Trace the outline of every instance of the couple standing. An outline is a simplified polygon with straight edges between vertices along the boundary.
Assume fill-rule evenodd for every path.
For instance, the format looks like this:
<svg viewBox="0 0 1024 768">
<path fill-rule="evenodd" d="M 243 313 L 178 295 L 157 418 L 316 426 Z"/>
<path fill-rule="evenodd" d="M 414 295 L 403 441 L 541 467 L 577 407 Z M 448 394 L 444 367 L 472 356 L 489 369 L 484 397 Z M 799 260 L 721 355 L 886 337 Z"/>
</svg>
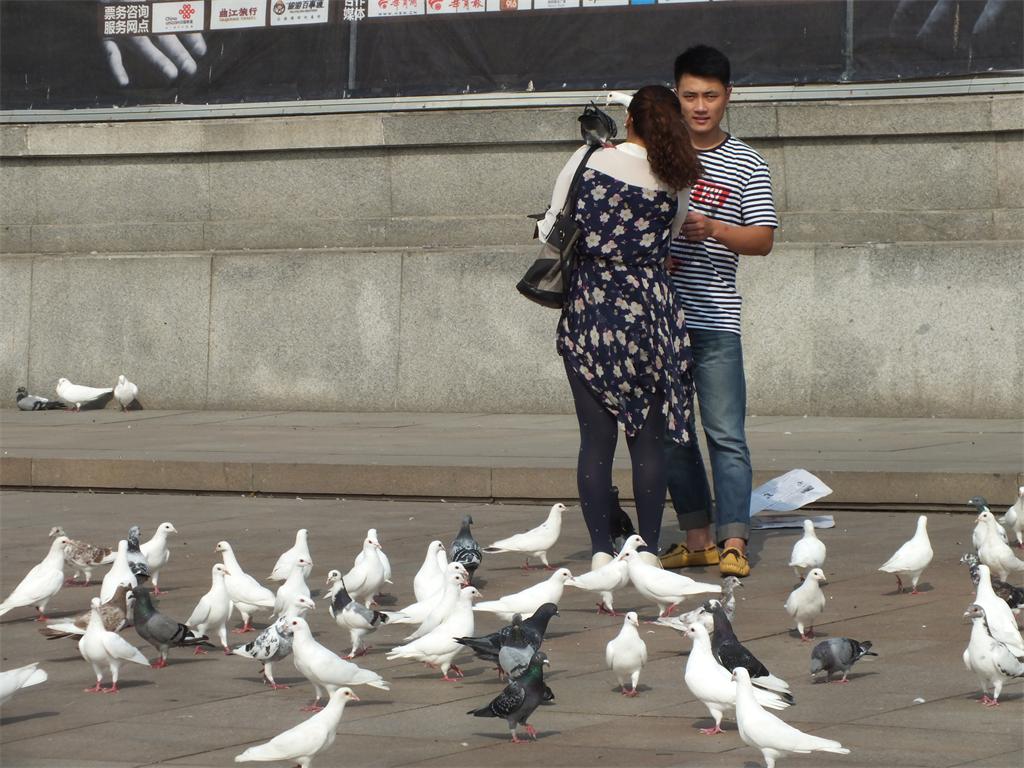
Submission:
<svg viewBox="0 0 1024 768">
<path fill-rule="evenodd" d="M 593 568 L 611 560 L 610 523 L 617 508 L 610 481 L 619 424 L 627 434 L 639 531 L 651 552 L 641 556 L 655 562 L 667 487 L 686 539 L 661 555 L 660 564 L 669 568 L 718 564 L 722 575 L 748 576 L 750 569 L 746 554 L 752 473 L 745 433 L 746 396 L 740 333 L 741 298 L 735 287 L 739 255 L 768 255 L 777 223 L 768 166 L 758 153 L 720 127 L 731 92 L 730 63 L 723 53 L 707 46 L 694 46 L 675 60 L 675 92 L 660 85 L 639 89 L 628 107 L 625 142 L 590 154 L 579 184 L 574 216 L 580 227 L 576 264 L 556 338 L 572 391 L 581 437 L 577 478 L 583 514 L 592 542 Z M 551 208 L 540 227 L 542 238 L 563 206 L 573 175 L 587 150 L 582 147 L 568 162 L 556 182 Z M 694 394 L 707 440 L 714 487 L 714 503 L 695 433 Z"/>
</svg>

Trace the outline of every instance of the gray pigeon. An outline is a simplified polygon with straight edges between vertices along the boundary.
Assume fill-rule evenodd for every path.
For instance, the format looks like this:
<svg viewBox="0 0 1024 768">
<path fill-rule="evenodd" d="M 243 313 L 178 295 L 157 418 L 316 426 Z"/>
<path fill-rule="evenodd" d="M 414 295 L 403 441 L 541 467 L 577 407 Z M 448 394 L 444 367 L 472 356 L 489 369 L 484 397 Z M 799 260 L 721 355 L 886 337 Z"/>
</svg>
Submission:
<svg viewBox="0 0 1024 768">
<path fill-rule="evenodd" d="M 19 387 L 16 391 L 16 399 L 17 407 L 23 411 L 33 411 L 59 409 L 66 409 L 66 405 L 62 402 L 35 395 L 30 395 L 25 387 Z"/>
<path fill-rule="evenodd" d="M 167 666 L 167 654 L 170 647 L 204 646 L 210 648 L 216 648 L 205 635 L 197 635 L 184 624 L 180 623 L 157 611 L 152 602 L 149 588 L 137 586 L 131 590 L 135 599 L 132 614 L 132 622 L 141 638 L 155 647 L 160 654 L 157 660 L 152 663 L 152 668 L 162 668 Z"/>
<path fill-rule="evenodd" d="M 531 664 L 534 653 L 540 649 L 529 643 L 522 624 L 522 618 L 520 614 L 516 614 L 513 618 L 511 629 L 505 638 L 498 652 L 498 668 L 511 678 L 519 678 Z"/>
<path fill-rule="evenodd" d="M 460 529 L 456 537 L 451 543 L 449 550 L 449 561 L 463 564 L 468 574 L 470 584 L 476 570 L 482 562 L 482 552 L 480 546 L 473 536 L 470 527 L 473 523 L 473 518 L 469 515 L 464 515 Z"/>
<path fill-rule="evenodd" d="M 479 659 L 486 661 L 492 661 L 498 664 L 498 655 L 500 650 L 513 630 L 515 624 L 509 624 L 494 633 L 485 636 L 456 638 L 456 642 L 470 648 Z M 539 607 L 531 617 L 522 622 L 522 628 L 527 642 L 537 650 L 541 648 L 550 618 L 559 615 L 557 607 L 554 603 L 545 603 Z"/>
<path fill-rule="evenodd" d="M 140 541 L 141 529 L 137 526 L 132 526 L 129 530 L 127 538 L 127 558 L 129 568 L 140 584 L 150 578 L 150 574 L 148 560 L 141 551 Z"/>
<path fill-rule="evenodd" d="M 282 631 L 291 617 L 285 615 L 260 632 L 253 640 L 246 644 L 232 649 L 233 654 L 259 661 L 262 665 L 261 672 L 265 680 L 274 690 L 287 689 L 287 685 L 277 684 L 272 675 L 271 667 L 273 663 L 287 658 L 292 652 L 293 636 Z"/>
<path fill-rule="evenodd" d="M 850 682 L 846 679 L 850 669 L 858 660 L 867 655 L 878 656 L 878 654 L 871 651 L 872 643 L 868 641 L 858 641 L 843 637 L 839 637 L 824 641 L 816 645 L 812 652 L 810 671 L 813 676 L 821 671 L 826 671 L 826 682 L 832 682 L 831 678 L 834 673 L 841 671 L 843 675 L 842 679 L 835 682 L 844 683 Z"/>
<path fill-rule="evenodd" d="M 518 678 L 512 679 L 501 693 L 487 705 L 477 710 L 471 710 L 466 713 L 478 717 L 494 717 L 506 719 L 513 743 L 521 742 L 517 735 L 517 725 L 524 725 L 528 735 L 536 741 L 536 729 L 526 722 L 541 702 L 553 697 L 543 680 L 543 665 L 549 663 L 546 654 L 538 651 L 534 655 L 527 670 Z"/>
</svg>

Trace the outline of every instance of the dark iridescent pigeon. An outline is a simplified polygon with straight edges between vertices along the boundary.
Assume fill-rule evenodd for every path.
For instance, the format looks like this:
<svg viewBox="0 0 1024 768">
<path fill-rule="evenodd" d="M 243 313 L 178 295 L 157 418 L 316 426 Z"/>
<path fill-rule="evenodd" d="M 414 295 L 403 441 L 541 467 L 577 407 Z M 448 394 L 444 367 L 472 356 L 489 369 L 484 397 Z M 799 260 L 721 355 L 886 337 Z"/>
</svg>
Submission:
<svg viewBox="0 0 1024 768">
<path fill-rule="evenodd" d="M 858 641 L 848 638 L 841 637 L 828 639 L 820 643 L 813 648 L 810 670 L 812 675 L 824 670 L 827 675 L 826 679 L 829 683 L 833 674 L 841 671 L 843 675 L 842 679 L 835 682 L 848 683 L 847 676 L 852 665 L 861 658 L 867 655 L 878 656 L 875 652 L 869 651 L 873 644 L 869 641 Z"/>
<path fill-rule="evenodd" d="M 466 713 L 479 717 L 493 717 L 505 719 L 510 730 L 512 742 L 517 743 L 523 741 L 517 737 L 517 725 L 525 726 L 527 734 L 536 741 L 536 729 L 526 722 L 541 702 L 553 697 L 543 680 L 543 665 L 549 663 L 545 653 L 537 652 L 533 656 L 529 666 L 519 678 L 512 679 L 501 693 L 487 705 L 476 710 L 471 710 Z"/>
<path fill-rule="evenodd" d="M 496 632 L 485 636 L 456 638 L 457 642 L 470 648 L 482 660 L 498 663 L 498 655 L 501 648 L 512 632 L 515 625 L 514 616 L 513 623 L 506 626 Z M 544 638 L 550 619 L 558 614 L 557 606 L 553 603 L 545 603 L 538 608 L 530 618 L 522 621 L 522 631 L 525 636 L 527 643 L 537 650 L 542 646 Z"/>
<path fill-rule="evenodd" d="M 470 527 L 474 522 L 470 514 L 463 517 L 460 529 L 456 537 L 451 543 L 449 550 L 449 561 L 461 563 L 465 567 L 469 575 L 469 580 L 471 584 L 473 576 L 482 561 L 482 552 L 478 543 L 472 535 Z"/>
<path fill-rule="evenodd" d="M 778 694 L 791 704 L 793 700 L 788 683 L 774 675 L 739 641 L 727 617 L 720 601 L 714 599 L 704 602 L 703 610 L 713 615 L 713 630 L 711 637 L 712 652 L 716 660 L 731 673 L 738 667 L 743 667 L 748 671 L 751 683 L 757 687 L 772 691 Z"/>
</svg>

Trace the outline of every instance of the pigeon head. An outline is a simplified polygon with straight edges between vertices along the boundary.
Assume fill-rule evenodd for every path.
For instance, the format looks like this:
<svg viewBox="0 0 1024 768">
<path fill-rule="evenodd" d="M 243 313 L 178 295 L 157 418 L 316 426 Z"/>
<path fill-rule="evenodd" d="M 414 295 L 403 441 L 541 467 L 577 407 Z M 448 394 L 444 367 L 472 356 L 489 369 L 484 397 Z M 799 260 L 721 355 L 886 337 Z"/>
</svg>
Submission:
<svg viewBox="0 0 1024 768">
<path fill-rule="evenodd" d="M 980 561 L 976 554 L 970 553 L 966 553 L 960 558 L 960 562 L 970 567 L 977 566 Z"/>
<path fill-rule="evenodd" d="M 976 519 L 976 523 L 982 523 L 988 525 L 990 521 L 995 522 L 995 518 L 991 511 L 986 509 L 980 513 Z"/>
<path fill-rule="evenodd" d="M 552 516 L 560 515 L 568 509 L 565 504 L 559 503 L 555 503 L 551 508 L 549 512 L 549 517 Z"/>
<path fill-rule="evenodd" d="M 560 615 L 556 604 L 550 602 L 540 605 L 530 618 L 532 619 L 543 620 L 545 624 L 554 616 Z"/>
<path fill-rule="evenodd" d="M 316 606 L 313 600 L 302 595 L 296 595 L 293 601 L 293 605 L 297 608 L 301 608 L 305 610 L 316 610 Z"/>
<path fill-rule="evenodd" d="M 310 631 L 308 623 L 302 617 L 292 617 L 287 623 L 284 629 L 287 633 L 292 634 L 304 632 L 308 633 Z"/>
<path fill-rule="evenodd" d="M 68 379 L 63 377 L 62 377 L 58 379 L 58 386 L 63 386 L 70 383 Z"/>
<path fill-rule="evenodd" d="M 565 583 L 573 578 L 571 572 L 566 568 L 559 568 L 550 578 L 550 580 Z"/>
<path fill-rule="evenodd" d="M 341 699 L 358 702 L 361 699 L 348 687 L 340 687 L 332 694 L 330 698 L 335 699 Z"/>
<path fill-rule="evenodd" d="M 118 384 L 123 385 L 125 384 L 127 380 L 125 375 L 121 373 L 118 377 Z"/>
<path fill-rule="evenodd" d="M 467 514 L 462 518 L 462 525 L 465 527 L 474 524 L 474 520 L 473 520 L 472 516 Z"/>
<path fill-rule="evenodd" d="M 471 602 L 482 597 L 482 593 L 474 587 L 470 586 L 465 586 L 460 593 L 460 599 L 467 602 Z"/>
<path fill-rule="evenodd" d="M 128 534 L 129 538 L 138 538 L 141 534 L 141 529 L 138 525 L 134 525 L 129 528 Z"/>
<path fill-rule="evenodd" d="M 341 580 L 342 575 L 338 569 L 333 569 L 328 572 L 326 581 L 326 585 L 329 586 Z"/>
<path fill-rule="evenodd" d="M 981 496 L 975 496 L 968 500 L 968 503 L 976 508 L 980 512 L 989 509 L 987 502 L 985 498 Z"/>
<path fill-rule="evenodd" d="M 363 550 L 370 549 L 379 549 L 382 547 L 377 540 L 376 536 L 368 536 L 364 539 L 363 546 Z"/>
<path fill-rule="evenodd" d="M 963 614 L 964 617 L 972 621 L 978 619 L 985 620 L 985 611 L 979 604 L 971 604 Z"/>
<path fill-rule="evenodd" d="M 738 666 L 733 670 L 732 679 L 738 683 L 749 683 L 750 681 L 748 670 L 742 666 Z"/>
<path fill-rule="evenodd" d="M 637 614 L 631 611 L 625 614 L 624 623 L 639 628 L 639 622 Z"/>
<path fill-rule="evenodd" d="M 165 534 L 178 533 L 178 532 L 172 523 L 168 522 L 163 522 L 158 527 L 157 531 Z"/>
<path fill-rule="evenodd" d="M 215 563 L 212 567 L 211 573 L 214 578 L 222 578 L 225 576 L 230 576 L 231 574 L 228 570 L 224 565 L 220 563 Z"/>
<path fill-rule="evenodd" d="M 308 559 L 300 557 L 296 561 L 295 566 L 300 568 L 304 568 L 306 566 L 312 566 L 313 562 Z"/>
<path fill-rule="evenodd" d="M 51 551 L 55 550 L 62 549 L 72 543 L 70 539 L 65 536 L 59 536 L 55 538 L 51 544 Z"/>
<path fill-rule="evenodd" d="M 226 541 L 219 541 L 215 547 L 215 552 L 232 552 L 232 548 L 230 544 Z"/>
<path fill-rule="evenodd" d="M 28 396 L 28 390 L 24 387 L 18 387 L 16 391 L 16 400 L 20 400 Z"/>
<path fill-rule="evenodd" d="M 60 536 L 64 536 L 65 532 L 61 526 L 53 526 L 48 533 L 48 537 Z"/>
<path fill-rule="evenodd" d="M 722 586 L 723 592 L 727 594 L 732 592 L 736 587 L 743 587 L 743 581 L 738 577 L 730 575 L 726 577 L 722 580 Z"/>
<path fill-rule="evenodd" d="M 809 519 L 805 519 L 803 522 L 803 529 L 806 535 L 815 536 L 815 530 L 813 521 Z"/>
<path fill-rule="evenodd" d="M 99 597 L 93 597 L 90 602 L 91 608 L 99 611 L 101 604 Z"/>
<path fill-rule="evenodd" d="M 827 584 L 826 576 L 821 568 L 814 568 L 806 575 L 806 580 L 811 581 L 811 580 L 816 581 L 822 584 Z"/>
</svg>

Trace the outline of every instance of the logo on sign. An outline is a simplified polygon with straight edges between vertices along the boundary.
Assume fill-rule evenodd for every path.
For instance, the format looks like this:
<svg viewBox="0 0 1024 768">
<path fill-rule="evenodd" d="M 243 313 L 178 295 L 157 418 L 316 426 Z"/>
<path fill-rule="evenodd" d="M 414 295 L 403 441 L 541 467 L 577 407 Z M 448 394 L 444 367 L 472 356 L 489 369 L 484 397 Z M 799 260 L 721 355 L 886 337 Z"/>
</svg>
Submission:
<svg viewBox="0 0 1024 768">
<path fill-rule="evenodd" d="M 286 3 L 282 0 L 277 0 L 273 6 L 273 10 L 275 14 L 280 15 L 284 14 L 287 9 Z"/>
<path fill-rule="evenodd" d="M 179 10 L 179 15 L 186 21 L 190 20 L 193 15 L 194 15 L 195 11 L 191 4 L 186 3 Z"/>
</svg>

